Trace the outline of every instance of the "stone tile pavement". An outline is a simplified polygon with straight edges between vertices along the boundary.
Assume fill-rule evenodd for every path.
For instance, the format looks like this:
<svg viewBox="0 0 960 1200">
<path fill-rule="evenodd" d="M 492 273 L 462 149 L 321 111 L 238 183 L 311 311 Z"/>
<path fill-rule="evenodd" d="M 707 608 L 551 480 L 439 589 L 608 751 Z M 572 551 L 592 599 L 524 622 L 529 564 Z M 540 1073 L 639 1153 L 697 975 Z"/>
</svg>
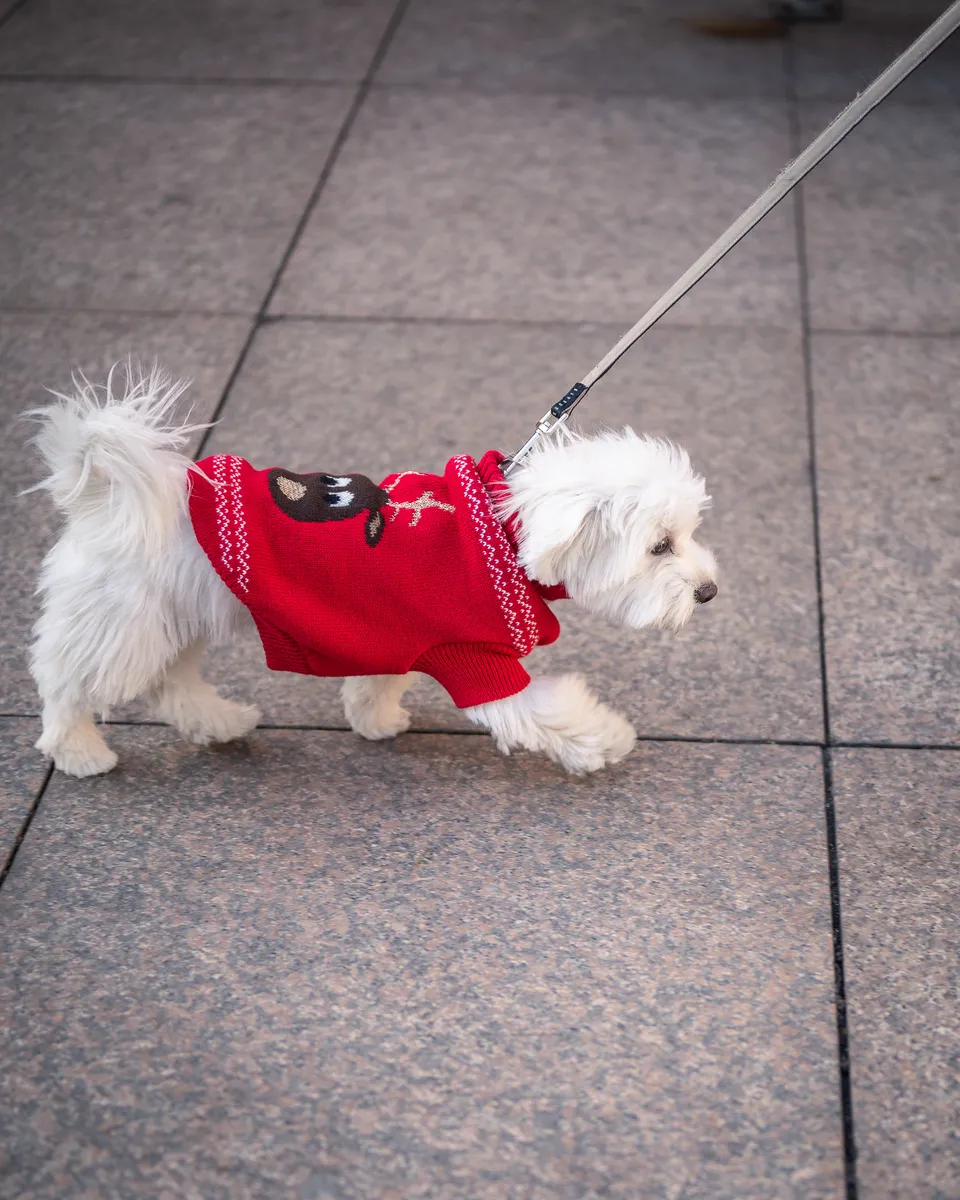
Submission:
<svg viewBox="0 0 960 1200">
<path fill-rule="evenodd" d="M 94 782 L 52 776 L 34 750 L 37 703 L 23 662 L 37 565 L 55 527 L 43 499 L 18 494 L 36 477 L 17 415 L 80 367 L 96 374 L 131 351 L 191 377 L 197 415 L 220 420 L 207 444 L 296 468 L 439 468 L 452 451 L 516 446 L 538 415 L 580 375 L 942 2 L 852 4 L 848 21 L 771 40 L 704 39 L 683 18 L 720 8 L 687 0 L 327 0 L 17 1 L 0 6 L 0 406 L 3 412 L 0 643 L 0 1198 L 534 1198 L 956 1200 L 960 1194 L 958 519 L 960 416 L 960 43 L 944 47 L 590 395 L 587 422 L 626 422 L 682 440 L 708 478 L 715 505 L 704 530 L 722 565 L 721 594 L 681 637 L 627 636 L 574 616 L 533 670 L 580 669 L 639 725 L 639 749 L 614 771 L 579 782 L 526 755 L 503 759 L 429 686 L 414 693 L 415 730 L 391 746 L 361 744 L 344 726 L 333 683 L 267 675 L 251 643 L 216 656 L 210 675 L 263 705 L 264 725 L 246 744 L 209 751 L 186 746 L 135 708 L 113 715 L 118 771 Z"/>
</svg>

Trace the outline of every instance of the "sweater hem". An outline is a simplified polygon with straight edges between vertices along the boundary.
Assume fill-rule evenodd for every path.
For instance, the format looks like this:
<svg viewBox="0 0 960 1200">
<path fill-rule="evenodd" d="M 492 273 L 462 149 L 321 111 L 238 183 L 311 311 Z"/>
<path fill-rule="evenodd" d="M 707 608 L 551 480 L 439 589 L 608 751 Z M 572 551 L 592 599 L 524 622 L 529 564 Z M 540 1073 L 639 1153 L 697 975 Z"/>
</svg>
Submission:
<svg viewBox="0 0 960 1200">
<path fill-rule="evenodd" d="M 470 708 L 508 698 L 525 690 L 530 681 L 530 676 L 509 647 L 497 644 L 469 643 L 450 643 L 434 647 L 422 654 L 412 665 L 411 669 L 428 675 L 436 680 L 448 693 L 458 709 Z"/>
</svg>

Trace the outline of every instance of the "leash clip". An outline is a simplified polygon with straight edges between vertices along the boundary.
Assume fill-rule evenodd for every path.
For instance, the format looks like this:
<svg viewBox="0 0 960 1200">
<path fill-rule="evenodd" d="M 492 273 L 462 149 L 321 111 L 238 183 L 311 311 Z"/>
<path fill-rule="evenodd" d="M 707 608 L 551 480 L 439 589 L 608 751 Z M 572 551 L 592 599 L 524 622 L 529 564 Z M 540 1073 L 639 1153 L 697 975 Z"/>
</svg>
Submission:
<svg viewBox="0 0 960 1200">
<path fill-rule="evenodd" d="M 588 389 L 588 385 L 579 381 L 541 417 L 532 435 L 516 453 L 504 462 L 502 469 L 505 477 L 524 459 L 541 437 L 551 434 L 567 421 L 576 405 Z"/>
</svg>

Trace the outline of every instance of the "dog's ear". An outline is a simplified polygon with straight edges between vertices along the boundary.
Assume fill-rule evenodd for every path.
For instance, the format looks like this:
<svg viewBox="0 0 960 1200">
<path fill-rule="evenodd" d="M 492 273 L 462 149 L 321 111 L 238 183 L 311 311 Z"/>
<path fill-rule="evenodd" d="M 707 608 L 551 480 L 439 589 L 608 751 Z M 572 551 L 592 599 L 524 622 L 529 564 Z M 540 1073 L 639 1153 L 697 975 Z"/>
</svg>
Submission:
<svg viewBox="0 0 960 1200">
<path fill-rule="evenodd" d="M 606 587 L 619 586 L 635 572 L 649 522 L 648 505 L 653 452 L 652 444 L 625 432 L 621 435 L 608 434 L 590 438 L 568 432 L 540 448 L 509 479 L 511 497 L 504 510 L 516 514 L 521 530 L 521 556 L 524 567 L 540 582 L 548 586 L 580 579 Z"/>
<path fill-rule="evenodd" d="M 565 582 L 576 566 L 597 557 L 601 550 L 601 544 L 608 537 L 603 498 L 584 492 L 559 493 L 536 507 L 535 517 L 522 526 L 522 546 L 525 565 L 539 582 L 549 586 Z"/>
<path fill-rule="evenodd" d="M 625 584 L 635 573 L 650 537 L 649 520 L 645 512 L 640 489 L 621 489 L 614 495 L 599 486 L 552 498 L 553 515 L 542 509 L 537 522 L 531 522 L 530 537 L 524 543 L 524 564 L 537 580 L 547 586 L 589 579 L 593 585 L 611 588 Z"/>
</svg>

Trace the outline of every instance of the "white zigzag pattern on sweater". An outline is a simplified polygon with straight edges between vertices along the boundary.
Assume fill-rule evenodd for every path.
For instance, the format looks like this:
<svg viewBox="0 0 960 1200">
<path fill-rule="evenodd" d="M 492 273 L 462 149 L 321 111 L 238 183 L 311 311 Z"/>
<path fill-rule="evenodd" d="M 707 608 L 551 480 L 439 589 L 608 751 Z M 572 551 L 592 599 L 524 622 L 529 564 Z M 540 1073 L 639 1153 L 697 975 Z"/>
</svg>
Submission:
<svg viewBox="0 0 960 1200">
<path fill-rule="evenodd" d="M 213 459 L 213 478 L 215 494 L 215 507 L 221 562 L 226 573 L 232 576 L 232 545 L 226 475 L 226 456 L 216 455 Z"/>
<path fill-rule="evenodd" d="M 249 545 L 241 491 L 241 460 L 235 456 L 217 455 L 213 457 L 213 479 L 215 490 L 215 509 L 221 561 L 225 574 L 232 579 L 238 589 L 246 593 L 249 589 L 249 574 L 250 568 Z"/>
<path fill-rule="evenodd" d="M 475 474 L 472 461 L 468 456 L 456 456 L 453 461 L 470 508 L 470 512 L 502 612 L 509 628 L 516 649 L 523 655 L 529 654 L 538 642 L 538 631 L 536 619 L 526 593 L 525 585 L 503 530 L 493 513 L 488 496 Z"/>
<path fill-rule="evenodd" d="M 248 592 L 248 581 L 250 566 L 248 536 L 242 501 L 241 484 L 241 460 L 235 456 L 230 458 L 230 492 L 233 509 L 233 528 L 237 561 L 236 580 L 237 587 L 244 592 Z"/>
</svg>

